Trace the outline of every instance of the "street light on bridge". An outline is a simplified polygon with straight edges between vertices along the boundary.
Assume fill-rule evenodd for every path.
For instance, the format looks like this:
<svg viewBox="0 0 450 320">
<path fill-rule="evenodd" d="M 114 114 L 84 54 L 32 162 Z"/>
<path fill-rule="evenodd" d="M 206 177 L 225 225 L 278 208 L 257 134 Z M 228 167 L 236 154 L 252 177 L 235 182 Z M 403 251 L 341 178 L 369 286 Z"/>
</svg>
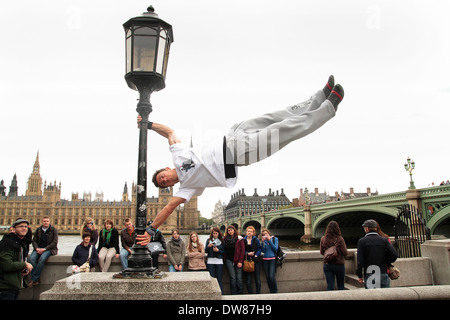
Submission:
<svg viewBox="0 0 450 320">
<path fill-rule="evenodd" d="M 144 234 L 147 224 L 147 134 L 149 122 L 149 115 L 153 109 L 150 100 L 150 96 L 153 91 L 158 91 L 165 88 L 165 82 L 170 46 L 173 41 L 172 26 L 158 17 L 151 5 L 142 15 L 132 18 L 123 24 L 126 40 L 126 69 L 125 80 L 131 89 L 139 91 L 139 100 L 136 110 L 142 118 L 140 123 L 138 165 L 136 218 L 135 229 L 137 235 Z M 152 260 L 148 248 L 135 243 L 132 248 L 133 252 L 128 258 L 128 268 L 123 270 L 122 274 L 143 274 L 152 275 L 157 269 L 152 267 Z"/>
<path fill-rule="evenodd" d="M 412 161 L 408 156 L 407 161 L 404 165 L 405 170 L 409 172 L 410 178 L 410 185 L 409 189 L 416 189 L 414 182 L 412 178 L 412 172 L 415 168 L 415 163 L 416 162 Z"/>
</svg>

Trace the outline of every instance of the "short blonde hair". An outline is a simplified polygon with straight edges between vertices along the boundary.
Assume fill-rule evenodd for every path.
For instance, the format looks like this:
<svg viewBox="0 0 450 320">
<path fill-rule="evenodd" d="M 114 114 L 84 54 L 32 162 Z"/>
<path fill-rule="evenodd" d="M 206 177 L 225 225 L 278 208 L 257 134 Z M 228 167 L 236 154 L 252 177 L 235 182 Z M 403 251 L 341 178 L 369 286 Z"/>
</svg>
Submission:
<svg viewBox="0 0 450 320">
<path fill-rule="evenodd" d="M 246 229 L 247 232 L 249 229 L 252 230 L 254 235 L 256 235 L 256 229 L 252 226 L 248 226 Z"/>
</svg>

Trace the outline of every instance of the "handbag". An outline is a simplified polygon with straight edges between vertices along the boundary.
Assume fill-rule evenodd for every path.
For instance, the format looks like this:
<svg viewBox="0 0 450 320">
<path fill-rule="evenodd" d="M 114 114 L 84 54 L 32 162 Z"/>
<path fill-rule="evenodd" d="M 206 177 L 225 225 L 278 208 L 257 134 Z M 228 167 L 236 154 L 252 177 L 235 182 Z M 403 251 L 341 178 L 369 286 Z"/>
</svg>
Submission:
<svg viewBox="0 0 450 320">
<path fill-rule="evenodd" d="M 392 265 L 390 265 L 388 269 L 389 277 L 391 280 L 395 280 L 399 278 L 400 276 L 400 270 L 396 267 Z"/>
<path fill-rule="evenodd" d="M 84 264 L 79 267 L 79 272 L 90 272 L 90 267 L 89 262 L 85 262 Z"/>
<path fill-rule="evenodd" d="M 246 272 L 250 273 L 255 271 L 255 265 L 253 260 L 248 260 L 247 253 L 246 255 L 246 259 L 244 260 L 243 267 L 243 271 Z"/>
<path fill-rule="evenodd" d="M 324 263 L 329 263 L 331 262 L 338 257 L 338 251 L 336 246 L 337 240 L 338 239 L 336 239 L 333 246 L 332 246 L 325 250 L 324 255 L 324 260 L 323 258 Z"/>
<path fill-rule="evenodd" d="M 89 262 L 91 255 L 93 246 L 91 245 L 90 249 L 89 250 L 89 254 L 86 262 L 80 266 L 74 265 L 71 266 L 72 270 L 72 274 L 83 272 L 90 272 L 90 266 Z"/>
</svg>

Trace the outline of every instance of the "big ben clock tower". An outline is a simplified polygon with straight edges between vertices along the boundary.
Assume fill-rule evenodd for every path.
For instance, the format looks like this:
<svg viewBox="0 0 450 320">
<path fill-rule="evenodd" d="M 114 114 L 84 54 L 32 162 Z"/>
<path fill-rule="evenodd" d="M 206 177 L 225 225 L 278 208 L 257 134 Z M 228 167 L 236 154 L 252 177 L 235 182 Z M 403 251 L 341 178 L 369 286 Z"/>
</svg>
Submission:
<svg viewBox="0 0 450 320">
<path fill-rule="evenodd" d="M 26 194 L 26 196 L 42 196 L 42 179 L 40 175 L 39 153 L 39 151 L 38 150 L 35 162 L 33 166 L 33 170 L 28 180 Z"/>
</svg>

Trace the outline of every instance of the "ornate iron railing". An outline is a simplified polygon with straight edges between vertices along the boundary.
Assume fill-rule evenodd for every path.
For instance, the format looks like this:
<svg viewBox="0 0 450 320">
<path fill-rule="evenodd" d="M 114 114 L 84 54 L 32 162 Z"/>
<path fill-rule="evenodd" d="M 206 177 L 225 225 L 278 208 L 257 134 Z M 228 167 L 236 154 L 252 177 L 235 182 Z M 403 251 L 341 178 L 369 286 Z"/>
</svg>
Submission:
<svg viewBox="0 0 450 320">
<path fill-rule="evenodd" d="M 405 204 L 399 211 L 398 215 L 395 221 L 395 246 L 397 250 L 399 258 L 421 257 L 420 244 L 431 239 L 430 230 L 426 225 L 425 221 L 422 217 L 422 215 L 413 205 Z"/>
</svg>

